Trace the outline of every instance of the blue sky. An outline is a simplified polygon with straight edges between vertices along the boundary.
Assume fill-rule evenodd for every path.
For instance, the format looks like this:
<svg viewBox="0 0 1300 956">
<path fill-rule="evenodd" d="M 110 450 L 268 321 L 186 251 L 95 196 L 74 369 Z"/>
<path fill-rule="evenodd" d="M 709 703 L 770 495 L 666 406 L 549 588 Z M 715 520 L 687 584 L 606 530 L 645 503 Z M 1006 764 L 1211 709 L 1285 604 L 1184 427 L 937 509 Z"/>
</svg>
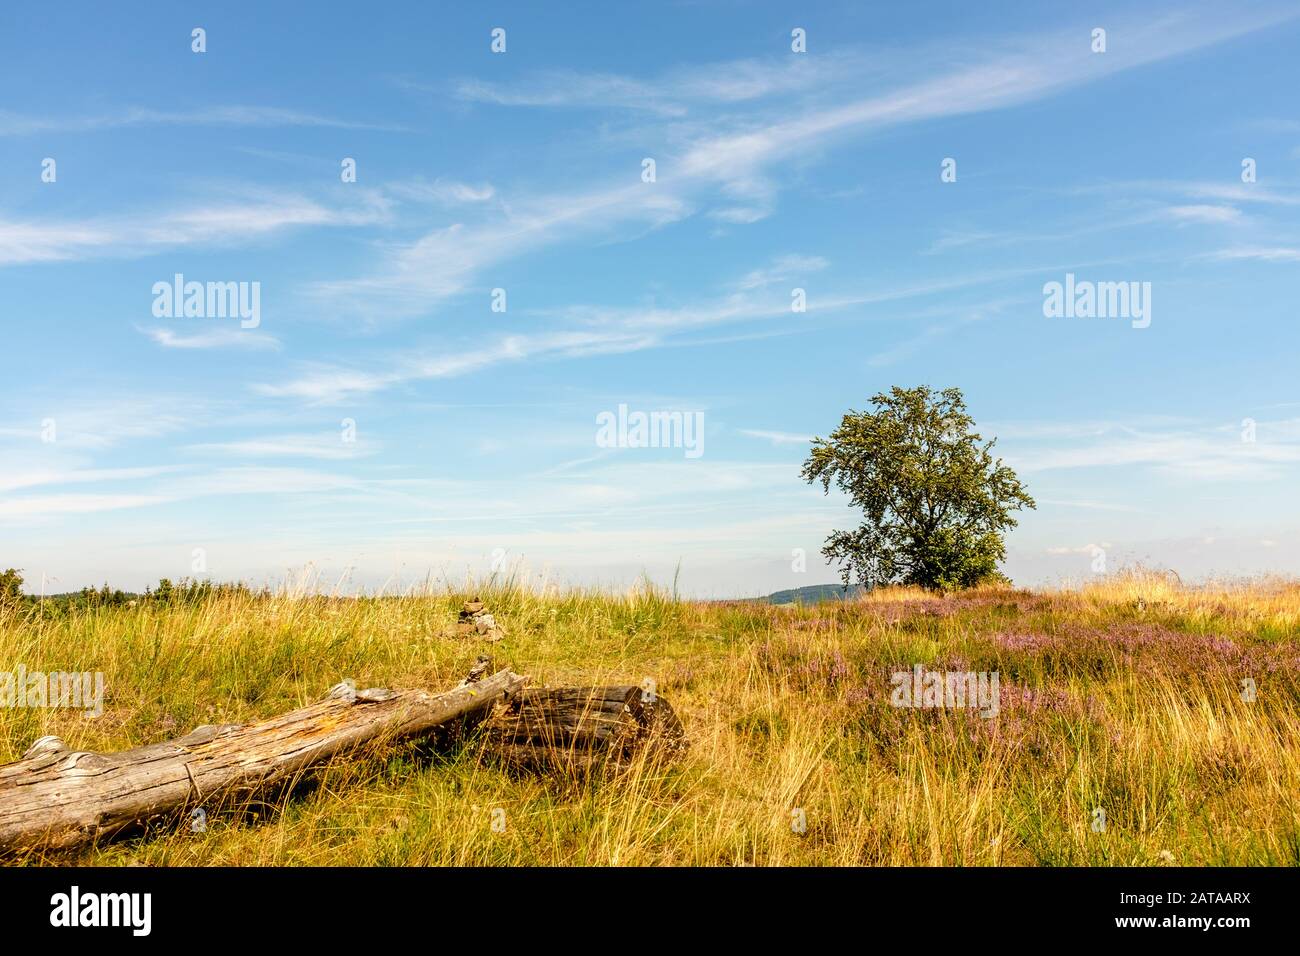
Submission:
<svg viewBox="0 0 1300 956">
<path fill-rule="evenodd" d="M 1300 276 L 1300 6 L 1007 4 L 693 4 L 390 4 L 328 10 L 318 4 L 6 4 L 0 12 L 0 274 L 5 332 L 0 399 L 0 565 L 23 567 L 32 588 L 62 591 L 105 581 L 135 589 L 166 575 L 276 582 L 291 576 L 346 590 L 389 588 L 510 568 L 554 582 L 624 587 L 644 574 L 698 596 L 747 595 L 834 579 L 817 550 L 854 512 L 797 477 L 808 443 L 889 385 L 955 386 L 1040 504 L 1010 537 L 1007 571 L 1022 584 L 1089 577 L 1101 548 L 1109 570 L 1139 560 L 1194 577 L 1300 571 L 1297 280 Z M 1149 319 L 1045 317 L 1043 286 L 1070 273 L 1082 281 L 1150 283 Z M 601 447 L 596 417 L 619 408 L 703 415 L 702 449 Z M 226 316 L 157 317 L 154 285 L 185 280 L 258 284 L 257 327 Z M 791 51 L 793 29 L 806 30 L 806 53 Z M 505 53 L 492 52 L 492 29 L 505 29 Z M 206 30 L 206 52 L 192 51 L 193 28 Z M 356 182 L 342 182 L 343 159 L 356 160 Z M 806 290 L 807 311 L 791 310 L 794 288 Z"/>
</svg>

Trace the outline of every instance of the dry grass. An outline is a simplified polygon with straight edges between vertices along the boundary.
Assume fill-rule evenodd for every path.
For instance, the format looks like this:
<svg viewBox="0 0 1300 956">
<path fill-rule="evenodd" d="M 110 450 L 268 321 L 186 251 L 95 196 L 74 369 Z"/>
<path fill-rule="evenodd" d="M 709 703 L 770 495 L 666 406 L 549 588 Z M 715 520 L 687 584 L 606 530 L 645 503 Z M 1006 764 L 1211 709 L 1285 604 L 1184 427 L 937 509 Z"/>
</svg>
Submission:
<svg viewBox="0 0 1300 956">
<path fill-rule="evenodd" d="M 430 759 L 414 748 L 327 768 L 314 786 L 242 815 L 212 815 L 207 833 L 192 834 L 185 822 L 74 857 L 76 863 L 117 864 L 1147 865 L 1171 858 L 1182 865 L 1300 865 L 1300 584 L 1271 582 L 1192 589 L 1155 575 L 1129 575 L 1078 589 L 1043 592 L 991 589 L 944 598 L 907 590 L 877 592 L 855 602 L 800 608 L 679 602 L 648 588 L 617 598 L 581 592 L 539 595 L 502 585 L 483 594 L 508 635 L 491 653 L 539 683 L 634 683 L 649 675 L 678 711 L 693 746 L 671 767 L 644 761 L 616 777 L 570 781 L 507 774 L 471 745 Z M 309 702 L 345 676 L 362 686 L 441 687 L 460 679 L 484 646 L 446 636 L 464 595 L 442 594 L 354 600 L 317 597 L 222 598 L 194 606 L 145 605 L 49 619 L 0 613 L 0 668 L 105 672 L 109 699 L 98 720 L 59 710 L 0 710 L 0 760 L 13 760 L 39 735 L 57 733 L 76 749 L 119 749 L 175 736 L 200 723 L 253 720 Z M 942 670 L 998 671 L 1002 694 L 999 716 L 987 720 L 970 711 L 897 709 L 889 705 L 889 674 L 918 663 Z M 1243 678 L 1256 681 L 1256 701 L 1242 700 Z M 505 832 L 491 830 L 493 809 L 505 810 Z M 1091 828 L 1096 807 L 1106 810 L 1105 833 Z M 806 815 L 806 833 L 791 830 L 796 807 Z"/>
</svg>

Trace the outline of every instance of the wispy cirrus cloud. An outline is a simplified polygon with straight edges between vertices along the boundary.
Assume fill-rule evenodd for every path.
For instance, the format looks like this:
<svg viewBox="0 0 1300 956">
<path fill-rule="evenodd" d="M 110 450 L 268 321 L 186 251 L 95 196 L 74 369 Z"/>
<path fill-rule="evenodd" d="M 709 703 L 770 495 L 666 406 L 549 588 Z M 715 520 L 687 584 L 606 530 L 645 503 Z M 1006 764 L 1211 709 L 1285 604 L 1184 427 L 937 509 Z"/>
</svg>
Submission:
<svg viewBox="0 0 1300 956">
<path fill-rule="evenodd" d="M 368 276 L 317 283 L 311 290 L 319 300 L 366 315 L 415 315 L 462 291 L 481 270 L 563 237 L 597 234 L 630 223 L 654 228 L 688 215 L 689 205 L 671 193 L 638 185 L 614 186 L 598 191 L 505 202 L 500 216 L 473 223 L 454 223 L 426 233 L 412 244 L 384 244 L 383 266 Z"/>
<path fill-rule="evenodd" d="M 777 191 L 770 170 L 851 136 L 902 125 L 1011 107 L 1039 100 L 1067 89 L 1223 42 L 1296 15 L 1294 11 L 1247 11 L 1229 20 L 1207 7 L 1116 25 L 1126 42 L 1099 57 L 1081 39 L 1087 29 L 1011 39 L 984 55 L 948 50 L 947 61 L 958 64 L 896 85 L 882 93 L 807 104 L 793 112 L 788 108 L 692 126 L 658 162 L 658 182 L 599 186 L 584 193 L 551 194 L 519 200 L 503 197 L 504 217 L 437 227 L 409 245 L 384 246 L 382 266 L 361 277 L 319 284 L 316 291 L 324 299 L 372 314 L 420 314 L 464 290 L 481 270 L 529 250 L 616 228 L 654 228 L 700 211 L 729 224 L 747 224 L 768 216 Z M 459 91 L 464 98 L 513 105 L 568 105 L 580 103 L 671 103 L 677 80 L 636 82 L 617 77 L 557 74 L 521 87 L 465 81 Z M 728 72 L 727 67 L 695 67 L 681 89 L 701 87 L 709 101 L 762 102 L 768 94 L 823 86 L 827 76 L 790 62 L 769 75 L 765 67 Z M 853 68 L 854 54 L 841 58 L 840 73 Z M 700 83 L 699 71 L 713 69 L 713 83 Z M 943 64 L 939 50 L 927 56 Z M 655 95 L 656 83 L 668 92 Z"/>
<path fill-rule="evenodd" d="M 1241 211 L 1234 206 L 1209 204 L 1173 205 L 1164 210 L 1164 214 L 1179 223 L 1199 223 L 1224 224 L 1240 222 L 1243 217 Z"/>
<path fill-rule="evenodd" d="M 1090 511 L 1134 513 L 1140 513 L 1141 509 L 1134 506 L 1111 502 L 1098 501 L 1087 499 L 1067 499 L 1040 498 L 1035 500 L 1039 506 L 1048 505 L 1080 509 Z"/>
<path fill-rule="evenodd" d="M 73 514 L 87 514 L 160 504 L 174 499 L 161 495 L 121 494 L 63 494 L 59 495 L 8 498 L 0 502 L 0 518 L 31 518 Z"/>
<path fill-rule="evenodd" d="M 0 519 L 34 521 L 69 514 L 88 514 L 132 508 L 142 508 L 208 497 L 332 494 L 366 489 L 368 482 L 351 476 L 304 468 L 239 465 L 178 475 L 167 475 L 165 482 L 133 492 L 67 493 L 9 496 L 0 502 Z"/>
<path fill-rule="evenodd" d="M 298 398 L 314 403 L 336 403 L 417 381 L 450 378 L 514 362 L 625 353 L 692 342 L 740 340 L 746 336 L 704 340 L 688 337 L 713 326 L 784 319 L 792 314 L 789 290 L 768 288 L 804 271 L 820 268 L 825 261 L 816 257 L 786 256 L 749 273 L 728 287 L 737 290 L 684 305 L 621 307 L 580 305 L 545 313 L 568 324 L 569 329 L 507 336 L 490 346 L 378 359 L 379 367 L 368 370 L 334 365 L 313 365 L 288 381 L 256 384 L 253 391 L 269 397 Z M 828 292 L 810 299 L 808 309 L 819 316 L 829 316 L 862 306 L 933 296 L 1003 280 L 1062 271 L 1059 264 L 942 277 L 932 282 L 880 287 L 847 293 Z"/>
<path fill-rule="evenodd" d="M 71 484 L 98 484 L 140 480 L 177 472 L 182 466 L 167 465 L 163 466 L 145 466 L 118 468 L 86 468 L 76 467 L 54 468 L 36 468 L 0 471 L 0 492 L 10 492 L 27 488 L 60 486 Z"/>
<path fill-rule="evenodd" d="M 295 398 L 314 403 L 335 403 L 412 382 L 450 378 L 502 364 L 533 358 L 570 358 L 639 350 L 654 342 L 645 336 L 627 332 L 593 331 L 563 332 L 507 336 L 490 346 L 442 354 L 410 357 L 377 370 L 348 369 L 331 366 L 317 366 L 296 378 L 280 383 L 262 383 L 254 386 L 254 392 L 269 397 Z"/>
<path fill-rule="evenodd" d="M 298 458 L 328 460 L 349 460 L 374 454 L 380 449 L 374 441 L 344 440 L 343 432 L 329 434 L 304 433 L 271 435 L 235 441 L 191 444 L 186 449 L 198 453 L 245 459 L 278 458 Z"/>
<path fill-rule="evenodd" d="M 21 443 L 51 451 L 60 450 L 76 451 L 108 448 L 133 440 L 159 437 L 184 430 L 192 422 L 197 411 L 193 402 L 175 397 L 150 399 L 130 397 L 110 398 L 106 396 L 98 401 L 68 402 L 56 401 L 43 408 L 18 415 L 9 414 L 0 425 L 0 437 L 15 439 Z"/>
<path fill-rule="evenodd" d="M 775 258 L 772 262 L 743 276 L 735 286 L 742 291 L 764 288 L 778 282 L 785 283 L 826 269 L 830 264 L 824 257 L 792 254 L 786 254 Z"/>
<path fill-rule="evenodd" d="M 1183 191 L 1192 196 L 1231 202 L 1286 206 L 1300 205 L 1300 194 L 1279 192 L 1275 189 L 1254 183 L 1229 183 L 1194 182 L 1182 184 L 1176 183 L 1162 184 L 1167 188 Z"/>
<path fill-rule="evenodd" d="M 975 322 L 981 321 L 998 311 L 996 305 L 971 310 L 952 320 L 929 325 L 919 333 L 869 357 L 866 364 L 873 367 L 882 367 L 896 363 L 922 350 L 931 343 L 948 337 L 962 328 Z"/>
<path fill-rule="evenodd" d="M 755 429 L 740 429 L 738 433 L 751 437 L 769 441 L 774 445 L 795 444 L 810 444 L 813 440 L 812 435 L 807 435 L 778 431 Z"/>
<path fill-rule="evenodd" d="M 1251 260 L 1255 261 L 1293 263 L 1300 262 L 1300 247 L 1273 246 L 1269 247 L 1255 246 L 1222 249 L 1208 254 L 1207 258 L 1223 261 Z"/>
<path fill-rule="evenodd" d="M 639 111 L 673 118 L 687 116 L 701 106 L 744 104 L 768 98 L 821 90 L 842 83 L 882 74 L 886 69 L 880 57 L 869 57 L 857 51 L 827 51 L 816 57 L 779 57 L 682 66 L 645 80 L 619 74 L 566 70 L 545 70 L 509 84 L 466 77 L 453 83 L 452 94 L 462 100 L 508 107 L 535 107 L 555 109 L 614 109 Z M 437 92 L 435 87 L 404 80 L 405 88 L 425 92 Z"/>
<path fill-rule="evenodd" d="M 1093 555 L 1100 551 L 1108 551 L 1111 547 L 1111 543 L 1103 541 L 1100 545 L 1091 543 L 1081 546 L 1055 546 L 1046 548 L 1045 553 L 1052 555 L 1067 555 L 1082 554 Z"/>
<path fill-rule="evenodd" d="M 447 205 L 483 203 L 492 200 L 496 195 L 496 190 L 490 183 L 470 184 L 454 180 L 438 178 L 432 181 L 420 179 L 390 184 L 386 191 L 403 199 Z"/>
<path fill-rule="evenodd" d="M 1300 194 L 1257 183 L 1223 182 L 1169 179 L 1165 180 L 1132 180 L 1114 181 L 1069 187 L 1068 192 L 1080 194 L 1177 195 L 1189 200 L 1207 201 L 1216 205 L 1256 205 L 1288 207 L 1300 204 Z"/>
<path fill-rule="evenodd" d="M 294 228 L 363 225 L 387 221 L 391 212 L 390 201 L 378 192 L 366 190 L 344 205 L 331 206 L 299 195 L 263 196 L 246 200 L 220 199 L 168 211 L 151 211 L 79 220 L 25 222 L 0 217 L 0 266 L 97 258 L 141 256 L 183 246 L 244 242 Z"/>
<path fill-rule="evenodd" d="M 153 327 L 138 329 L 157 344 L 165 348 L 187 350 L 199 350 L 229 348 L 257 350 L 280 350 L 281 344 L 277 337 L 261 332 L 223 326 L 213 326 L 197 331 L 181 331 L 165 327 Z"/>
<path fill-rule="evenodd" d="M 728 178 L 740 171 L 806 152 L 810 146 L 849 132 L 993 110 L 1030 102 L 1081 84 L 1210 46 L 1296 16 L 1295 11 L 1275 10 L 1250 13 L 1231 23 L 1207 7 L 1121 25 L 1126 44 L 1099 57 L 1078 41 L 1078 31 L 1007 41 L 992 57 L 880 94 L 817 110 L 736 133 L 723 133 L 689 148 L 680 163 L 687 174 Z M 969 61 L 969 54 L 956 59 Z"/>
<path fill-rule="evenodd" d="M 1300 466 L 1300 434 L 1296 420 L 1257 423 L 1256 440 L 1244 441 L 1237 426 L 1205 425 L 1158 430 L 1116 423 L 1104 426 L 1094 436 L 1090 431 L 1078 432 L 1079 438 L 1066 444 L 1055 440 L 1035 449 L 1022 440 L 1008 446 L 1004 456 L 1014 467 L 1027 473 L 1058 470 L 1147 467 L 1184 479 L 1213 482 L 1227 480 L 1268 481 L 1293 475 Z"/>
<path fill-rule="evenodd" d="M 53 116 L 31 116 L 8 111 L 0 111 L 0 136 L 14 137 L 50 133 L 79 133 L 146 126 L 311 127 L 379 131 L 403 131 L 407 128 L 402 126 L 345 120 L 286 108 L 242 105 L 227 105 L 171 110 L 133 106 L 91 115 L 59 117 Z"/>
</svg>

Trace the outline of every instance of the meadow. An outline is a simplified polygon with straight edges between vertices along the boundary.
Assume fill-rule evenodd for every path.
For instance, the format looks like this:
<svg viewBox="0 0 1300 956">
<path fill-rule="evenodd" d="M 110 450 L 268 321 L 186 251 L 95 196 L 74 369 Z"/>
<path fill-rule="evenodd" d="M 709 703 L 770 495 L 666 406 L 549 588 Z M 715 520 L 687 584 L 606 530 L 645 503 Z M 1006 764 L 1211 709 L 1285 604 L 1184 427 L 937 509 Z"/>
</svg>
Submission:
<svg viewBox="0 0 1300 956">
<path fill-rule="evenodd" d="M 215 594 L 197 602 L 156 601 L 46 615 L 30 608 L 0 610 L 0 667 L 105 673 L 105 701 L 99 718 L 51 708 L 0 708 L 0 763 L 16 759 L 41 735 L 57 734 L 76 750 L 112 751 L 179 736 L 198 724 L 253 721 L 312 702 L 345 677 L 363 686 L 445 688 L 461 680 L 481 652 L 545 685 L 655 682 L 685 725 L 690 749 L 670 761 L 650 754 L 617 771 L 580 778 L 528 775 L 501 766 L 472 738 L 444 751 L 413 745 L 335 763 L 273 805 L 211 814 L 205 833 L 178 819 L 139 836 L 62 857 L 32 853 L 6 863 L 68 862 L 107 865 L 1193 865 L 1300 865 L 1300 582 L 1266 581 L 1185 587 L 1164 574 L 1132 573 L 1055 591 L 987 588 L 945 596 L 898 588 L 810 606 L 685 601 L 647 585 L 622 594 L 526 589 L 509 580 L 476 588 L 507 635 L 498 644 L 454 635 L 464 589 L 354 599 L 306 595 Z M 936 670 L 998 673 L 1000 707 L 992 719 L 969 709 L 891 707 L 890 675 L 918 664 Z"/>
</svg>

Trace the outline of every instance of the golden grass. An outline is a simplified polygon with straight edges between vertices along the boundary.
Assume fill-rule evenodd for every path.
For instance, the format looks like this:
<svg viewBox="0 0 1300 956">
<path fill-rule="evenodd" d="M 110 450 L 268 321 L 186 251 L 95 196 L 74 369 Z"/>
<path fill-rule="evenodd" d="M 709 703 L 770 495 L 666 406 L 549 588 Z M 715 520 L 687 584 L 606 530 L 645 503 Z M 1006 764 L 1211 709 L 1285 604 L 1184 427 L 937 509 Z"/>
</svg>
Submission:
<svg viewBox="0 0 1300 956">
<path fill-rule="evenodd" d="M 506 584 L 483 593 L 508 637 L 493 647 L 448 636 L 463 593 L 359 599 L 225 596 L 197 605 L 149 605 L 47 616 L 0 611 L 0 669 L 104 671 L 109 699 L 98 720 L 55 709 L 0 709 L 0 760 L 15 760 L 36 737 L 57 733 L 76 749 L 115 750 L 176 736 L 200 723 L 250 721 L 307 703 L 345 676 L 362 686 L 441 687 L 457 682 L 483 650 L 539 683 L 635 683 L 652 676 L 687 728 L 692 748 L 671 766 L 647 756 L 618 775 L 574 781 L 510 774 L 473 745 L 430 757 L 413 747 L 334 764 L 303 789 L 241 814 L 213 814 L 201 835 L 181 820 L 71 858 L 94 864 L 433 865 L 1155 865 L 1165 850 L 1181 865 L 1300 865 L 1300 585 L 1282 581 L 1188 589 L 1160 575 L 1131 575 L 1077 588 L 1037 592 L 992 588 L 944 598 L 901 588 L 811 607 L 679 602 L 647 587 L 617 597 L 581 592 L 534 594 Z M 998 671 L 1004 698 L 999 715 L 985 720 L 969 711 L 897 709 L 889 705 L 889 674 L 917 663 L 943 670 Z M 1242 698 L 1245 677 L 1258 686 L 1254 702 Z M 497 808 L 505 812 L 504 833 L 490 826 Z M 1093 829 L 1096 809 L 1105 810 L 1105 832 Z M 805 833 L 792 828 L 795 810 L 804 812 Z"/>
</svg>

